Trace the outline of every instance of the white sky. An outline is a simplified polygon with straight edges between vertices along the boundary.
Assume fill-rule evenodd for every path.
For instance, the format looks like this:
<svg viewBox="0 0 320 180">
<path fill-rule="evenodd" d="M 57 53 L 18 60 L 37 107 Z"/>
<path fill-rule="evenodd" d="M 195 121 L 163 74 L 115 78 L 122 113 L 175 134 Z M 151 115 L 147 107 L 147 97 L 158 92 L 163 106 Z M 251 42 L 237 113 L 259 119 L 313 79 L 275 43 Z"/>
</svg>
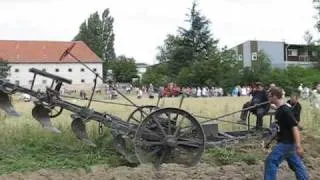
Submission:
<svg viewBox="0 0 320 180">
<path fill-rule="evenodd" d="M 178 26 L 184 26 L 185 15 L 192 4 L 192 0 L 0 0 L 0 40 L 54 40 L 69 41 L 77 34 L 80 24 L 92 13 L 96 11 L 102 12 L 104 9 L 109 8 L 115 20 L 114 24 L 115 38 L 115 50 L 117 55 L 123 54 L 130 57 L 134 57 L 138 62 L 144 62 L 150 64 L 156 63 L 155 58 L 157 51 L 157 46 L 162 45 L 163 41 L 168 33 L 176 34 Z M 303 35 L 306 30 L 313 30 L 315 22 L 313 17 L 316 13 L 312 4 L 312 0 L 198 0 L 201 11 L 212 23 L 211 27 L 214 36 L 220 40 L 220 46 L 226 45 L 232 47 L 247 40 L 266 40 L 285 41 L 289 43 L 303 43 Z"/>
</svg>

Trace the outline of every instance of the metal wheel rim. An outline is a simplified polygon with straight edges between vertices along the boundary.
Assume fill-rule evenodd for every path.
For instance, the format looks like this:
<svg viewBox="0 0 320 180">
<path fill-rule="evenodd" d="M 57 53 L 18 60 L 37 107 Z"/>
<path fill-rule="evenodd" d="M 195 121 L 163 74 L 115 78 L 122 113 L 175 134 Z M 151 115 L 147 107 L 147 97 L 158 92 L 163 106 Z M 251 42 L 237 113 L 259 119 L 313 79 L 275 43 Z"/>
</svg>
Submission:
<svg viewBox="0 0 320 180">
<path fill-rule="evenodd" d="M 50 109 L 49 116 L 50 118 L 54 118 L 58 116 L 62 113 L 63 109 L 64 108 L 57 106 L 53 106 L 55 107 L 49 108 Z M 55 108 L 60 108 L 57 110 L 55 110 Z M 53 113 L 54 110 L 56 113 Z"/>
<path fill-rule="evenodd" d="M 159 107 L 158 106 L 150 105 L 143 105 L 145 106 L 140 106 L 133 111 L 129 116 L 127 120 L 127 122 L 132 122 L 140 124 L 143 120 L 144 119 L 153 111 L 159 109 Z M 139 118 L 137 118 L 134 116 L 136 113 L 140 113 L 141 117 Z M 148 114 L 144 116 L 143 118 L 142 116 L 142 111 L 147 113 Z M 148 110 L 145 110 L 146 109 Z"/>
<path fill-rule="evenodd" d="M 192 166 L 198 163 L 205 148 L 205 136 L 202 127 L 198 121 L 190 114 L 182 109 L 174 108 L 164 108 L 155 111 L 145 118 L 138 128 L 135 136 L 134 143 L 136 156 L 140 163 L 151 163 L 157 166 L 161 165 L 163 163 L 172 163 L 183 164 L 187 166 Z M 192 125 L 186 128 L 188 128 L 196 130 L 196 136 L 198 141 L 189 137 L 180 136 L 179 132 L 179 137 L 177 137 L 177 147 L 168 147 L 167 143 L 160 145 L 154 145 L 154 149 L 150 148 L 147 151 L 143 150 L 141 143 L 143 139 L 142 136 L 142 130 L 147 126 L 148 121 L 152 121 L 152 116 L 161 114 L 166 112 L 172 112 L 177 113 L 181 116 L 190 121 Z M 184 142 L 188 144 L 190 142 L 195 143 L 194 145 L 198 147 L 190 147 L 189 145 L 179 144 Z M 156 160 L 154 160 L 151 158 L 148 159 L 149 153 L 155 156 Z M 165 141 L 165 138 L 161 137 L 163 138 L 158 141 Z M 185 130 L 185 128 L 182 128 L 177 131 Z M 149 141 L 149 143 L 156 143 L 158 142 Z M 169 126 L 166 130 L 169 132 Z M 180 120 L 183 122 L 186 120 Z M 171 134 L 176 134 L 175 130 L 175 132 Z M 179 127 L 178 125 L 174 127 Z M 148 134 L 148 138 L 150 137 Z M 191 138 L 187 140 L 187 138 Z M 174 129 L 177 130 L 178 128 Z"/>
</svg>

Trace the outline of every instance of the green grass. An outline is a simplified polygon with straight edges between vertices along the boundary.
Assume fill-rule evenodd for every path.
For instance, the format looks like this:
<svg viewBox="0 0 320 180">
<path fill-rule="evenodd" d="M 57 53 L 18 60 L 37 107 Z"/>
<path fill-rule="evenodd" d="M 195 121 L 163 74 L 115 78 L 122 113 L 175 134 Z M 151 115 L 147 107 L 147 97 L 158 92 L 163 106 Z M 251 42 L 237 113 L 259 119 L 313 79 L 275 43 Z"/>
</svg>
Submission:
<svg viewBox="0 0 320 180">
<path fill-rule="evenodd" d="M 257 164 L 258 161 L 262 159 L 262 157 L 254 154 L 244 153 L 240 152 L 236 152 L 235 150 L 227 148 L 211 148 L 213 149 L 208 149 L 206 152 L 206 159 L 209 159 L 204 162 L 206 162 L 213 165 L 219 165 L 217 166 L 224 165 L 228 165 L 237 162 L 244 162 L 248 164 L 248 165 Z"/>
<path fill-rule="evenodd" d="M 43 168 L 58 168 L 58 169 L 83 167 L 84 168 L 97 164 L 107 164 L 110 166 L 118 166 L 127 164 L 126 160 L 120 158 L 113 146 L 111 137 L 107 131 L 104 136 L 97 136 L 93 137 L 97 145 L 95 148 L 84 145 L 78 140 L 69 131 L 58 135 L 44 132 L 42 133 L 33 132 L 31 127 L 26 127 L 26 129 L 19 131 L 24 136 L 14 136 L 7 139 L 7 141 L 0 144 L 1 148 L 0 153 L 0 174 L 17 171 L 33 170 Z"/>
<path fill-rule="evenodd" d="M 65 111 L 58 117 L 52 120 L 53 124 L 61 130 L 62 134 L 53 134 L 45 131 L 36 120 L 32 118 L 31 112 L 33 104 L 20 101 L 14 98 L 14 105 L 16 110 L 22 113 L 22 116 L 18 118 L 9 117 L 0 121 L 0 174 L 9 173 L 15 171 L 29 171 L 44 168 L 64 169 L 67 168 L 87 168 L 93 165 L 102 164 L 112 167 L 122 165 L 130 165 L 125 159 L 121 158 L 113 146 L 111 137 L 108 128 L 104 129 L 105 133 L 104 136 L 98 135 L 98 124 L 94 122 L 87 123 L 89 135 L 98 146 L 95 148 L 87 146 L 78 140 L 72 132 L 70 126 L 71 123 L 70 112 Z M 195 114 L 211 117 L 215 117 L 242 109 L 242 104 L 249 100 L 249 97 L 242 97 L 238 98 L 232 97 L 225 97 L 221 98 L 185 98 L 182 109 Z M 217 165 L 229 164 L 235 162 L 245 162 L 249 164 L 253 164 L 262 158 L 256 155 L 227 148 L 219 148 L 207 150 L 203 158 L 205 162 L 208 162 Z M 303 106 L 302 123 L 306 130 L 320 135 L 320 113 L 308 106 L 307 102 L 302 102 Z M 118 116 L 125 120 L 134 109 L 133 107 L 129 107 L 114 105 L 97 103 L 93 103 L 91 108 L 97 111 L 110 113 Z M 178 107 L 180 98 L 163 98 L 160 103 L 160 107 Z M 238 130 L 247 128 L 238 125 L 226 123 L 220 123 L 219 126 L 220 131 L 229 130 Z M 131 97 L 136 104 L 145 105 L 156 105 L 157 99 L 138 99 Z M 238 113 L 223 119 L 229 121 L 234 121 L 240 118 Z M 81 101 L 69 100 L 73 103 L 82 105 L 86 105 L 86 101 Z M 128 103 L 124 100 L 120 99 L 113 102 Z M 105 98 L 98 95 L 100 100 Z M 204 119 L 198 119 L 200 122 Z"/>
</svg>

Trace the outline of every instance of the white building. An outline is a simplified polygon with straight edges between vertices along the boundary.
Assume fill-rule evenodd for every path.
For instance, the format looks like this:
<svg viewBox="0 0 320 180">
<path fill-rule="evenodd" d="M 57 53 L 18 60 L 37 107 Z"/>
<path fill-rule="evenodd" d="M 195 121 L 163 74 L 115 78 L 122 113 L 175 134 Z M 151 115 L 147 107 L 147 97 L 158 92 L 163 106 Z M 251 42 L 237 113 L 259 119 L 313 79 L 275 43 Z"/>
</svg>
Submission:
<svg viewBox="0 0 320 180">
<path fill-rule="evenodd" d="M 141 79 L 143 74 L 146 72 L 148 65 L 145 63 L 136 63 L 137 71 L 138 71 L 138 75 L 140 78 Z"/>
<path fill-rule="evenodd" d="M 10 82 L 26 87 L 30 87 L 33 77 L 33 73 L 29 72 L 29 68 L 35 68 L 41 70 L 72 80 L 72 86 L 87 86 L 93 84 L 93 80 L 95 75 L 71 56 L 67 54 L 60 62 L 60 58 L 64 51 L 74 43 L 75 45 L 70 52 L 73 55 L 102 77 L 103 68 L 102 61 L 83 41 L 68 42 L 46 41 L 14 41 L 0 40 L 0 59 L 6 60 L 11 67 L 10 74 L 7 78 Z M 49 79 L 38 75 L 34 84 L 36 86 L 50 86 L 52 81 Z M 96 84 L 102 84 L 102 80 L 98 79 Z"/>
</svg>

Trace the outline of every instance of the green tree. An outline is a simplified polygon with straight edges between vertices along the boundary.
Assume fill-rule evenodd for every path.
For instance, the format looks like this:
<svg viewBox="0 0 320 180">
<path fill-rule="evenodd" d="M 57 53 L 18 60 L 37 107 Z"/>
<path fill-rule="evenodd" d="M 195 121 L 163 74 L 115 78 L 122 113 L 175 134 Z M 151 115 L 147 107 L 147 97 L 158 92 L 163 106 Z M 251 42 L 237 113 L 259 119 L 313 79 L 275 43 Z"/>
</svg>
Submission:
<svg viewBox="0 0 320 180">
<path fill-rule="evenodd" d="M 106 63 L 104 69 L 111 69 L 113 73 L 113 77 L 115 81 L 119 82 L 123 82 L 130 83 L 132 80 L 132 78 L 137 78 L 137 66 L 136 68 L 135 59 L 126 57 L 122 55 L 118 57 L 117 58 L 115 61 L 110 61 Z"/>
<path fill-rule="evenodd" d="M 7 78 L 8 74 L 9 76 L 11 66 L 9 65 L 7 61 L 1 58 L 0 59 L 0 78 L 3 79 Z"/>
<path fill-rule="evenodd" d="M 317 62 L 318 62 L 316 66 L 319 68 L 320 66 L 320 57 L 319 59 L 320 54 L 320 50 L 319 46 L 315 46 L 314 43 L 314 42 L 318 42 L 320 41 L 319 39 L 315 39 L 311 33 L 307 31 L 304 36 L 305 41 L 309 44 L 311 44 L 312 49 L 310 50 L 317 52 L 318 57 L 316 59 L 312 59 Z M 313 4 L 315 9 L 316 9 L 317 13 L 315 17 L 316 21 L 315 27 L 319 33 L 320 31 L 320 0 L 313 0 Z"/>
<path fill-rule="evenodd" d="M 115 36 L 113 30 L 113 24 L 114 20 L 110 13 L 109 9 L 105 9 L 103 12 L 101 18 L 98 12 L 96 12 L 90 15 L 88 19 L 83 22 L 80 26 L 78 34 L 75 36 L 73 40 L 80 40 L 85 42 L 99 57 L 105 61 L 114 60 L 116 56 L 115 54 L 114 47 L 114 42 Z"/>
<path fill-rule="evenodd" d="M 110 13 L 109 9 L 106 9 L 102 14 L 102 37 L 104 49 L 103 50 L 103 59 L 107 61 L 112 60 L 114 60 L 116 57 L 114 47 L 115 33 L 114 35 L 113 26 L 114 19 L 110 14 Z"/>
<path fill-rule="evenodd" d="M 160 63 L 147 68 L 146 72 L 143 74 L 142 81 L 143 84 L 148 84 L 152 83 L 155 87 L 159 86 L 163 86 L 170 82 L 171 80 L 167 73 L 168 71 L 168 64 L 166 63 Z"/>
<path fill-rule="evenodd" d="M 197 8 L 197 4 L 193 1 L 192 7 L 187 17 L 186 22 L 190 25 L 187 28 L 179 27 L 177 36 L 168 35 L 166 40 L 164 41 L 164 45 L 158 48 L 159 52 L 157 59 L 161 62 L 168 62 L 168 70 L 169 76 L 176 77 L 179 73 L 181 69 L 192 66 L 198 61 L 203 61 L 208 59 L 210 55 L 216 51 L 218 41 L 213 39 L 210 30 L 210 23 L 208 19 L 204 16 L 202 16 L 200 12 Z"/>
<path fill-rule="evenodd" d="M 191 63 L 191 64 L 196 61 L 201 61 L 208 58 L 211 54 L 211 53 L 215 52 L 217 47 L 218 42 L 219 41 L 212 38 L 212 34 L 210 30 L 210 27 L 211 23 L 206 17 L 202 15 L 201 14 L 200 10 L 197 9 L 198 4 L 194 1 L 192 5 L 192 7 L 190 11 L 187 15 L 187 19 L 186 22 L 190 23 L 188 28 L 179 27 L 179 33 L 182 39 L 182 44 L 188 51 L 188 57 L 186 61 Z"/>
<path fill-rule="evenodd" d="M 271 71 L 272 73 L 271 61 L 267 54 L 263 51 L 259 51 L 257 54 L 257 59 L 253 61 L 252 62 L 251 67 L 248 67 L 240 68 L 243 67 L 243 63 L 238 61 L 238 64 L 235 65 L 236 69 L 240 70 L 237 75 L 238 77 L 239 75 L 240 79 L 237 79 L 239 84 L 251 84 L 251 83 L 259 81 L 265 83 L 263 84 L 275 83 L 270 76 Z"/>
</svg>

